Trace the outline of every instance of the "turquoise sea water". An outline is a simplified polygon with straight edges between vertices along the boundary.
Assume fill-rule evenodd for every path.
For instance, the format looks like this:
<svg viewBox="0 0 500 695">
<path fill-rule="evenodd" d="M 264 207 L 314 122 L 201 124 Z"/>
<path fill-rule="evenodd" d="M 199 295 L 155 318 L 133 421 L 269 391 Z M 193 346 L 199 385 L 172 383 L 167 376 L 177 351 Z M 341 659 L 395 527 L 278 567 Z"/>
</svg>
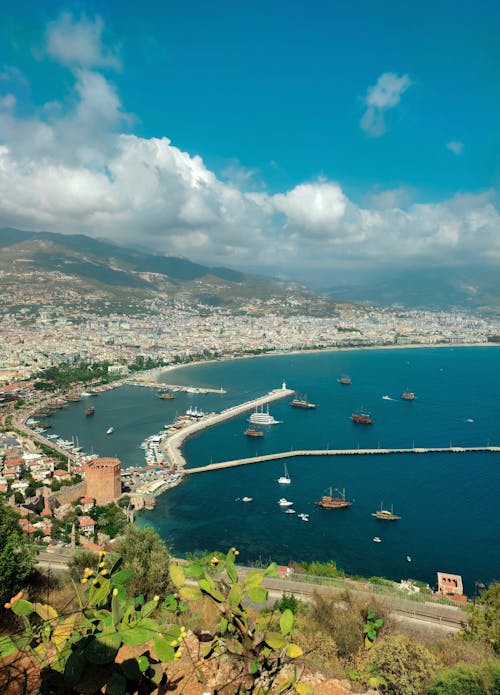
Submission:
<svg viewBox="0 0 500 695">
<path fill-rule="evenodd" d="M 156 509 L 143 514 L 140 522 L 153 525 L 176 553 L 239 547 L 241 561 L 335 560 L 346 571 L 368 576 L 380 575 L 395 579 L 409 576 L 434 584 L 437 570 L 461 574 L 470 594 L 477 579 L 486 583 L 500 577 L 500 517 L 498 513 L 500 485 L 500 454 L 494 453 L 340 457 L 310 457 L 286 461 L 293 484 L 281 487 L 275 480 L 283 473 L 283 462 L 270 462 L 196 475 L 158 499 Z M 496 348 L 454 348 L 353 351 L 288 355 L 205 364 L 167 373 L 166 382 L 228 389 L 226 396 L 179 394 L 174 401 L 160 400 L 153 389 L 123 387 L 94 398 L 95 416 L 84 417 L 85 401 L 58 412 L 52 419 L 54 430 L 66 438 L 77 435 L 85 450 L 119 457 L 125 466 L 144 462 L 139 443 L 192 405 L 204 410 L 217 410 L 253 398 L 281 385 L 282 379 L 319 406 L 310 411 L 291 408 L 288 399 L 271 405 L 271 412 L 282 424 L 266 428 L 262 441 L 244 437 L 247 414 L 205 431 L 188 441 L 184 450 L 190 466 L 289 449 L 405 447 L 500 445 L 500 350 Z M 345 489 L 354 504 L 347 510 L 324 510 L 314 505 L 329 485 Z M 370 516 L 383 502 L 403 518 L 395 523 L 382 522 Z M 282 495 L 293 501 L 295 510 L 311 514 L 309 524 L 285 512 L 276 503 Z M 362 406 L 371 410 L 373 426 L 354 425 L 350 420 L 351 413 Z M 399 394 L 406 389 L 416 392 L 414 402 L 401 401 Z M 341 373 L 350 374 L 353 384 L 344 387 L 336 382 Z M 246 495 L 255 498 L 251 504 L 243 504 L 239 498 Z M 105 430 L 113 424 L 114 434 L 106 437 Z M 373 536 L 380 536 L 382 543 L 373 543 Z"/>
</svg>

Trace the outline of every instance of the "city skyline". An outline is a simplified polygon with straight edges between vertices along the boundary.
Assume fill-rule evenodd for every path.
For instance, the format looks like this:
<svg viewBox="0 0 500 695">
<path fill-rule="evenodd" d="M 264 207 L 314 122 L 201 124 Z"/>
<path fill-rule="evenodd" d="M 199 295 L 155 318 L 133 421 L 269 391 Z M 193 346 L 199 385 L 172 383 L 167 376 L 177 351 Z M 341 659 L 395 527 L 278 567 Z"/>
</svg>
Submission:
<svg viewBox="0 0 500 695">
<path fill-rule="evenodd" d="M 401 7 L 396 2 L 309 6 L 302 2 L 246 5 L 187 3 L 183 7 L 149 1 L 136 8 L 94 3 L 7 4 L 1 36 L 0 67 L 0 226 L 84 234 L 217 265 L 293 275 L 302 280 L 355 277 L 377 268 L 499 263 L 498 163 L 500 99 L 496 90 L 500 61 L 496 39 L 500 10 L 493 2 L 452 4 L 446 1 Z"/>
</svg>

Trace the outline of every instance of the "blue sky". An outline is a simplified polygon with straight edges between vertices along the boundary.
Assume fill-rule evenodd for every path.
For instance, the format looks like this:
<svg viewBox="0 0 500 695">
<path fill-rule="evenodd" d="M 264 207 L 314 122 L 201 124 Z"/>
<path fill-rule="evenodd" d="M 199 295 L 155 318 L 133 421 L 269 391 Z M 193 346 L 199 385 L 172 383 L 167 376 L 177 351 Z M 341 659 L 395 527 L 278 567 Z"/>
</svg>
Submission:
<svg viewBox="0 0 500 695">
<path fill-rule="evenodd" d="M 325 279 L 392 265 L 498 263 L 500 252 L 498 191 L 500 187 L 500 4 L 490 1 L 379 2 L 375 0 L 307 2 L 302 0 L 183 2 L 3 2 L 0 38 L 0 182 L 4 193 L 0 208 L 0 225 L 65 232 L 81 232 L 168 253 L 182 254 L 197 261 Z"/>
</svg>

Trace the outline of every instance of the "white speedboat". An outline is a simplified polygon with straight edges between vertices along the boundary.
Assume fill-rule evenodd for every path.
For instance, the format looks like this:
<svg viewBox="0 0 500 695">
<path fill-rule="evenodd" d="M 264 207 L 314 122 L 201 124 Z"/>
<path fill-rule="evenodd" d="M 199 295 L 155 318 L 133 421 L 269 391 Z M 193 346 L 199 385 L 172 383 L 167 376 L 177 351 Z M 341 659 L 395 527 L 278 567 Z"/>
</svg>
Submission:
<svg viewBox="0 0 500 695">
<path fill-rule="evenodd" d="M 294 509 L 288 508 L 290 509 L 286 509 L 285 512 L 287 514 L 294 514 L 296 513 Z"/>
<path fill-rule="evenodd" d="M 293 505 L 293 502 L 289 501 L 285 498 L 280 498 L 280 499 L 278 502 L 279 505 L 283 507 L 288 507 Z"/>
<path fill-rule="evenodd" d="M 302 521 L 307 522 L 309 521 L 309 514 L 303 513 L 299 513 L 298 516 Z"/>
<path fill-rule="evenodd" d="M 109 435 L 113 433 L 114 429 L 112 426 L 107 429 L 106 434 Z"/>
<path fill-rule="evenodd" d="M 407 562 L 411 562 L 412 560 L 412 558 L 410 556 L 406 556 L 406 558 Z"/>
<path fill-rule="evenodd" d="M 248 503 L 248 502 L 252 502 L 254 498 L 246 496 L 242 498 L 242 501 Z"/>
<path fill-rule="evenodd" d="M 377 543 L 381 543 L 382 542 L 380 538 L 377 536 L 373 538 L 373 542 Z"/>
</svg>

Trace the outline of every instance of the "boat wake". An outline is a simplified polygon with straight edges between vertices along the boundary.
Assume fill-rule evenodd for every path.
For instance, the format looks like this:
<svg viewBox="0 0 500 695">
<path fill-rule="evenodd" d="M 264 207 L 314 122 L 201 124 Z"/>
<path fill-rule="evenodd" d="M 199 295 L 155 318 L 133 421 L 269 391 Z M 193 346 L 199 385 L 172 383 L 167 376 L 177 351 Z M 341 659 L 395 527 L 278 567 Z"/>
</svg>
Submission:
<svg viewBox="0 0 500 695">
<path fill-rule="evenodd" d="M 396 400 L 392 398 L 388 395 L 383 395 L 382 398 L 384 400 L 391 401 Z"/>
</svg>

